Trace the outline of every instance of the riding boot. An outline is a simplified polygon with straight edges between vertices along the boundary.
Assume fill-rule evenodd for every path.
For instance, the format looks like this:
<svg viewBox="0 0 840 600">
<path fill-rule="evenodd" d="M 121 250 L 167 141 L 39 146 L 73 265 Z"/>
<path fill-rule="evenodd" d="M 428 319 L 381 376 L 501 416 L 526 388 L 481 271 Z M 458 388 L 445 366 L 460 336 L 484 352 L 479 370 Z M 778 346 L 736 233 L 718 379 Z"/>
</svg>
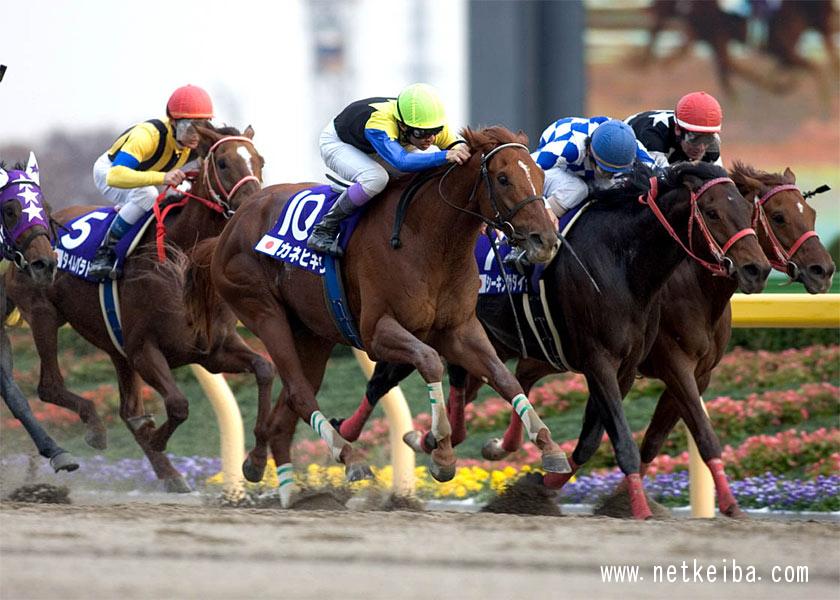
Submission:
<svg viewBox="0 0 840 600">
<path fill-rule="evenodd" d="M 117 257 L 115 247 L 119 240 L 110 229 L 104 240 L 96 252 L 88 270 L 89 277 L 102 280 L 107 279 L 117 279 L 122 275 L 121 270 L 117 264 Z"/>
<path fill-rule="evenodd" d="M 355 211 L 356 207 L 348 197 L 348 190 L 344 190 L 330 209 L 313 229 L 307 241 L 307 248 L 339 258 L 343 257 L 343 252 L 338 243 L 337 237 L 341 221 Z"/>
<path fill-rule="evenodd" d="M 502 262 L 505 267 L 513 267 L 520 275 L 524 275 L 526 268 L 531 265 L 527 257 L 527 250 L 517 247 L 513 247 L 508 255 L 505 256 Z"/>
</svg>

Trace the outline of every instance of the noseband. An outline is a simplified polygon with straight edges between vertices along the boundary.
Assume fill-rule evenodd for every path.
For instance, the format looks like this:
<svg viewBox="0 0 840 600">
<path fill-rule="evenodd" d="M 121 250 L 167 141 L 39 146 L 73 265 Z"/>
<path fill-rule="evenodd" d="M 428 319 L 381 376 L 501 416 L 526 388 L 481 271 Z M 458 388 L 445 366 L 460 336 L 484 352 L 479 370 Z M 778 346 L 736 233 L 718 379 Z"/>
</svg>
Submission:
<svg viewBox="0 0 840 600">
<path fill-rule="evenodd" d="M 759 198 L 756 194 L 752 226 L 757 229 L 759 223 L 764 228 L 773 250 L 774 256 L 768 257 L 771 265 L 776 269 L 787 274 L 794 280 L 798 278 L 800 270 L 798 265 L 792 259 L 795 254 L 806 241 L 811 238 L 818 238 L 817 234 L 813 229 L 805 232 L 793 243 L 789 249 L 785 250 L 783 246 L 775 234 L 768 220 L 764 207 L 765 203 L 776 194 L 785 191 L 795 191 L 803 197 L 805 203 L 805 198 L 798 186 L 790 183 L 773 187 Z"/>
<path fill-rule="evenodd" d="M 658 181 L 656 177 L 650 177 L 650 189 L 646 197 L 640 195 L 639 202 L 649 206 L 657 218 L 669 234 L 684 250 L 690 257 L 715 275 L 727 276 L 731 274 L 733 262 L 726 255 L 727 251 L 739 240 L 750 235 L 757 236 L 754 228 L 744 228 L 733 235 L 722 247 L 713 238 L 698 206 L 699 198 L 712 187 L 719 184 L 734 183 L 729 177 L 721 177 L 712 179 L 704 183 L 696 192 L 692 191 L 690 201 L 690 215 L 688 225 L 688 235 L 689 245 L 685 246 L 655 202 L 658 192 Z M 693 251 L 692 233 L 695 220 L 704 238 L 709 250 L 717 262 L 711 263 L 697 256 Z"/>
</svg>

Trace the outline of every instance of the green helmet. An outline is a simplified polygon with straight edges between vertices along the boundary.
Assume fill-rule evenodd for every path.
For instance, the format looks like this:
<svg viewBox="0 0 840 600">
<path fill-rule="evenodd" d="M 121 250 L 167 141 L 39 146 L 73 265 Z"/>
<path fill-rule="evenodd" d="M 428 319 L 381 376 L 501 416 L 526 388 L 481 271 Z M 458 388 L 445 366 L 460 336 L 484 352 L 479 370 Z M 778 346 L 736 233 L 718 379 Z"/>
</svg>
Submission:
<svg viewBox="0 0 840 600">
<path fill-rule="evenodd" d="M 408 126 L 420 129 L 431 129 L 443 127 L 446 122 L 444 107 L 436 90 L 429 84 L 417 83 L 408 86 L 400 93 L 397 99 L 397 110 L 399 119 Z"/>
</svg>

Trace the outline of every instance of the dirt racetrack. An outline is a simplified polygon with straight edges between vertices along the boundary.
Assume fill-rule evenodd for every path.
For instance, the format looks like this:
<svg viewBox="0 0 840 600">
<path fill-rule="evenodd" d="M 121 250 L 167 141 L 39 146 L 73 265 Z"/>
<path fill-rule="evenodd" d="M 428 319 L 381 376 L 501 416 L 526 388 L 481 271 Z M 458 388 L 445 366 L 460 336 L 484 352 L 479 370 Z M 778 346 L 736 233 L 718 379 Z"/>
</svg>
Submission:
<svg viewBox="0 0 840 600">
<path fill-rule="evenodd" d="M 562 597 L 627 598 L 837 598 L 840 584 L 840 523 L 784 521 L 673 520 L 641 523 L 598 517 L 549 517 L 447 512 L 347 512 L 232 509 L 144 502 L 106 505 L 38 505 L 4 502 L 0 506 L 0 596 L 4 598 L 286 598 L 558 598 Z M 621 584 L 602 582 L 600 565 L 638 565 L 641 582 Z M 772 567 L 801 566 L 808 567 L 808 583 L 772 583 L 771 578 L 785 573 Z M 733 562 L 742 569 L 742 582 L 733 584 Z M 702 570 L 703 582 L 683 583 L 695 579 L 694 559 Z M 667 583 L 668 565 L 675 565 L 676 583 Z M 708 582 L 708 566 L 715 565 L 717 582 Z M 750 565 L 755 569 L 755 583 L 744 582 Z M 660 582 L 654 582 L 654 565 L 662 565 Z"/>
</svg>

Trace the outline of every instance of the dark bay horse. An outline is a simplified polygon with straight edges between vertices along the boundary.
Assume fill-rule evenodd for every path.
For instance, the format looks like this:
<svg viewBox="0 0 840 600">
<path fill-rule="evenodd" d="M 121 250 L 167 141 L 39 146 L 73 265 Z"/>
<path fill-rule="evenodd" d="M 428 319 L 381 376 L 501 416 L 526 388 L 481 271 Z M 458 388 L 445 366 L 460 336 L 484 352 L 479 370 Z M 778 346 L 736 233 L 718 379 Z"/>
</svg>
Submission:
<svg viewBox="0 0 840 600">
<path fill-rule="evenodd" d="M 717 278 L 695 264 L 685 263 L 676 270 L 663 291 L 659 333 L 649 354 L 638 370 L 644 375 L 661 379 L 667 386 L 661 395 L 641 447 L 642 475 L 680 418 L 684 420 L 697 444 L 700 453 L 713 475 L 721 513 L 731 517 L 744 516 L 729 488 L 722 461 L 720 444 L 702 404 L 701 396 L 709 384 L 712 371 L 722 358 L 731 334 L 731 310 L 729 301 L 737 286 L 730 280 Z M 820 242 L 814 231 L 816 214 L 796 185 L 794 173 L 788 169 L 783 173 L 765 173 L 736 161 L 731 175 L 742 194 L 755 206 L 754 222 L 763 250 L 773 266 L 803 284 L 809 293 L 826 293 L 830 287 L 835 268 L 830 255 Z"/>
<path fill-rule="evenodd" d="M 39 169 L 33 153 L 26 165 L 18 164 L 8 171 L 0 162 L 0 395 L 12 413 L 22 424 L 34 442 L 40 455 L 47 459 L 55 471 L 72 471 L 78 468 L 79 464 L 73 455 L 59 446 L 46 432 L 37 421 L 26 398 L 13 379 L 13 365 L 11 345 L 5 329 L 5 320 L 14 308 L 11 302 L 7 302 L 4 277 L 5 272 L 11 265 L 20 270 L 21 274 L 31 279 L 33 285 L 45 287 L 52 282 L 56 267 L 56 258 L 51 245 L 52 233 L 49 223 L 49 209 L 41 194 Z"/>
<path fill-rule="evenodd" d="M 752 210 L 722 169 L 713 165 L 691 163 L 672 168 L 661 183 L 657 202 L 666 218 L 662 223 L 652 211 L 635 201 L 643 189 L 637 175 L 626 187 L 595 193 L 600 200 L 584 212 L 568 236 L 602 289 L 599 295 L 567 252 L 560 251 L 544 276 L 545 292 L 557 325 L 567 365 L 585 375 L 591 392 L 584 424 L 604 423 L 633 496 L 633 513 L 639 519 L 650 515 L 641 490 L 639 455 L 623 413 L 621 402 L 632 384 L 638 363 L 648 354 L 658 329 L 660 290 L 687 254 L 681 242 L 675 241 L 665 223 L 680 231 L 681 240 L 702 234 L 705 225 L 710 232 L 709 249 L 746 293 L 761 291 L 771 268 L 748 227 Z M 503 360 L 521 355 L 511 307 L 504 296 L 480 296 L 476 312 Z M 460 375 L 450 395 L 451 421 L 458 423 L 456 443 L 464 439 L 463 405 L 474 397 L 482 382 Z M 411 371 L 409 366 L 380 364 L 367 390 L 374 400 Z M 522 428 L 515 416 L 503 440 L 490 440 L 482 450 L 486 458 L 501 459 L 521 444 Z M 516 376 L 527 392 L 539 378 L 559 370 L 548 362 L 532 358 L 518 361 Z M 405 440 L 419 451 L 434 445 L 428 436 L 408 435 Z M 558 488 L 571 476 L 567 474 L 547 474 L 546 484 Z M 579 445 L 570 461 L 573 470 L 588 458 Z M 527 339 L 527 351 L 532 357 L 544 356 L 536 341 Z M 709 264 L 720 275 L 725 269 Z M 603 427 L 596 440 L 600 444 Z"/>
<path fill-rule="evenodd" d="M 205 157 L 189 196 L 180 200 L 186 205 L 164 217 L 170 260 L 159 263 L 153 226 L 147 230 L 135 252 L 126 261 L 125 277 L 118 284 L 124 345 L 121 349 L 111 339 L 100 309 L 99 286 L 61 270 L 46 292 L 20 277 L 13 278 L 8 291 L 31 326 L 42 365 L 38 390 L 41 399 L 77 412 L 88 428 L 86 440 L 94 448 L 105 448 L 105 429 L 91 402 L 67 390 L 58 364 L 57 329 L 68 322 L 81 336 L 108 354 L 117 372 L 120 394 L 120 414 L 168 491 L 190 491 L 188 486 L 163 452 L 168 439 L 188 414 L 188 399 L 177 386 L 170 369 L 195 362 L 212 372 L 255 373 L 260 395 L 269 401 L 273 376 L 271 364 L 250 349 L 235 331 L 235 318 L 221 303 L 212 317 L 219 320 L 212 337 L 200 336 L 189 326 L 182 301 L 183 273 L 171 259 L 190 252 L 198 241 L 220 234 L 232 212 L 260 188 L 262 161 L 252 142 L 253 130 L 249 127 L 241 136 L 235 128 L 198 127 L 201 138 L 199 154 Z M 168 420 L 158 427 L 145 411 L 141 393 L 141 378 L 162 396 Z M 54 215 L 61 224 L 96 207 L 75 205 Z"/>
<path fill-rule="evenodd" d="M 403 246 L 396 250 L 389 245 L 397 204 L 406 181 L 393 182 L 369 208 L 351 239 L 343 267 L 345 290 L 364 345 L 373 359 L 412 364 L 428 384 L 436 443 L 430 471 L 439 482 L 454 477 L 455 463 L 442 387 L 443 365 L 439 355 L 462 366 L 479 379 L 483 379 L 522 413 L 529 436 L 542 451 L 544 468 L 549 471 L 567 471 L 565 456 L 529 403 L 515 379 L 498 358 L 474 313 L 479 280 L 473 249 L 484 223 L 506 229 L 524 247 L 533 263 L 547 263 L 554 255 L 559 242 L 542 200 L 543 174 L 528 153 L 524 134 L 515 135 L 501 126 L 476 131 L 467 129 L 462 134 L 474 153 L 466 164 L 440 170 L 420 188 L 403 224 Z M 242 470 L 252 482 L 262 477 L 269 442 L 277 464 L 284 468 L 289 461 L 289 449 L 298 416 L 310 424 L 327 444 L 334 458 L 347 466 L 348 479 L 366 475 L 352 447 L 321 414 L 315 397 L 333 346 L 346 342 L 333 322 L 324 300 L 323 284 L 320 277 L 253 252 L 254 245 L 277 219 L 282 207 L 295 193 L 313 184 L 289 184 L 269 187 L 240 210 L 220 237 L 211 262 L 212 283 L 242 322 L 264 342 L 285 384 L 275 408 L 260 405 L 255 428 L 256 443 Z M 211 293 L 193 299 L 198 305 L 213 297 Z"/>
<path fill-rule="evenodd" d="M 672 61 L 679 56 L 685 55 L 696 41 L 706 42 L 711 48 L 719 80 L 727 95 L 734 96 L 732 76 L 737 75 L 757 85 L 778 93 L 791 89 L 790 82 L 758 71 L 754 66 L 734 58 L 729 47 L 729 42 L 747 43 L 748 20 L 746 16 L 726 12 L 713 0 L 655 0 L 650 7 L 651 21 L 648 44 L 645 55 L 646 60 L 651 60 L 657 36 L 668 20 L 679 20 L 686 35 L 685 43 L 667 60 Z M 823 95 L 828 94 L 827 83 L 838 75 L 840 59 L 834 40 L 837 29 L 838 16 L 833 0 L 782 0 L 777 10 L 773 10 L 762 16 L 766 24 L 766 41 L 757 49 L 775 60 L 779 69 L 806 71 L 814 77 Z M 831 69 L 831 78 L 827 79 L 821 68 L 797 50 L 801 36 L 809 29 L 815 30 L 821 37 Z"/>
</svg>

